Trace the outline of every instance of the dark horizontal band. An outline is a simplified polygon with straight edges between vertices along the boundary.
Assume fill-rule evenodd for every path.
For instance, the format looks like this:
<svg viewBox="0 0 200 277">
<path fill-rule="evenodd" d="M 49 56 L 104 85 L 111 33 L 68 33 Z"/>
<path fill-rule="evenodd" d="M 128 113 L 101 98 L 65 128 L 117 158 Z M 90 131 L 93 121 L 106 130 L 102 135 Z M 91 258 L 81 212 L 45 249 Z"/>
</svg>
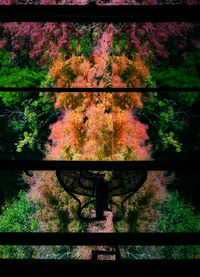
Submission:
<svg viewBox="0 0 200 277">
<path fill-rule="evenodd" d="M 173 87 L 169 88 L 170 87 L 162 88 L 109 88 L 60 88 L 29 88 L 26 87 L 22 88 L 16 88 L 10 87 L 4 88 L 6 87 L 0 87 L 0 92 L 6 92 L 4 93 L 11 92 L 15 92 L 19 91 L 28 92 L 125 92 L 123 93 L 130 92 L 143 92 L 141 93 L 150 92 L 160 92 L 164 93 L 173 92 L 189 92 L 187 93 L 194 92 L 200 92 L 200 87 L 196 87 L 190 88 L 192 87 L 184 88 L 179 87 L 177 88 Z"/>
<path fill-rule="evenodd" d="M 83 272 L 92 272 L 97 273 L 103 276 L 109 271 L 114 276 L 121 274 L 128 275 L 132 272 L 139 272 L 140 276 L 145 276 L 150 273 L 154 276 L 159 276 L 160 272 L 159 268 L 169 276 L 175 269 L 178 273 L 181 270 L 188 273 L 187 275 L 190 275 L 191 271 L 198 272 L 200 264 L 200 260 L 198 256 L 193 259 L 150 259 L 134 259 L 112 260 L 94 260 L 54 259 L 13 259 L 0 259 L 1 272 L 6 272 L 6 276 L 7 275 L 13 276 L 13 271 L 20 272 L 20 276 L 29 276 L 31 271 L 31 276 L 39 276 L 38 272 L 45 272 L 45 275 L 54 277 L 57 276 L 63 276 L 63 273 L 68 272 L 72 273 L 73 275 L 77 273 L 77 277 Z M 12 275 L 8 274 L 12 272 Z"/>
<path fill-rule="evenodd" d="M 19 22 L 55 22 L 93 22 L 112 22 L 116 23 L 121 21 L 126 22 L 178 22 L 182 21 L 195 22 L 200 21 L 200 6 L 169 5 L 153 6 L 149 5 L 143 6 L 138 5 L 112 6 L 98 6 L 93 4 L 93 5 L 74 6 L 70 5 L 40 6 L 42 5 L 16 5 L 0 6 L 0 22 L 13 22 L 11 21 Z"/>
<path fill-rule="evenodd" d="M 100 171 L 125 170 L 144 170 L 161 171 L 170 170 L 168 171 L 183 170 L 200 170 L 200 161 L 190 161 L 192 160 L 186 161 L 69 161 L 35 160 L 0 160 L 0 170 L 42 170 L 53 171 L 58 169 L 63 170 L 96 170 Z"/>
<path fill-rule="evenodd" d="M 12 232 L 6 233 L 0 233 L 0 245 L 123 245 L 162 245 L 200 245 L 200 233 L 24 233 Z"/>
</svg>

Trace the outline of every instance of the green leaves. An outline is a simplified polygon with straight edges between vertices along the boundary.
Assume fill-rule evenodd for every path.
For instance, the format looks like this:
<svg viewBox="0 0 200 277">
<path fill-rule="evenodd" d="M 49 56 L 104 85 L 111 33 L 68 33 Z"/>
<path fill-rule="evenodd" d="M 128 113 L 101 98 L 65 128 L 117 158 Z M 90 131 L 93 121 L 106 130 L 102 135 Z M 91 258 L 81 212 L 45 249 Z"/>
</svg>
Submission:
<svg viewBox="0 0 200 277">
<path fill-rule="evenodd" d="M 195 213 L 194 208 L 183 201 L 180 197 L 177 191 L 171 194 L 171 199 L 165 205 L 161 210 L 162 214 L 161 218 L 158 222 L 156 231 L 159 232 L 200 232 L 200 215 Z M 163 258 L 173 259 L 188 258 L 195 258 L 199 254 L 200 248 L 199 246 L 177 246 L 169 247 L 171 246 L 160 247 L 161 253 Z"/>
<path fill-rule="evenodd" d="M 14 202 L 5 204 L 2 208 L 2 213 L 0 216 L 0 232 L 22 232 L 39 230 L 39 226 L 36 220 L 35 215 L 35 210 L 27 200 L 26 196 L 26 192 L 20 191 L 17 198 L 12 200 Z M 34 229 L 31 229 L 31 225 L 34 226 Z"/>
<path fill-rule="evenodd" d="M 81 36 L 78 41 L 74 34 L 72 35 L 71 36 L 70 44 L 71 50 L 71 52 L 66 55 L 68 55 L 72 53 L 75 53 L 77 55 L 83 55 L 87 57 L 91 54 L 92 50 L 92 43 L 91 39 L 92 39 L 89 35 L 89 34 L 82 36 Z M 63 53 L 66 54 L 66 49 L 65 51 L 64 49 Z"/>
<path fill-rule="evenodd" d="M 143 97 L 143 118 L 149 126 L 149 134 L 155 150 L 157 157 L 161 155 L 165 152 L 168 157 L 172 154 L 174 158 L 179 152 L 183 153 L 184 152 L 191 152 L 189 142 L 187 138 L 193 134 L 193 139 L 198 136 L 197 128 L 193 129 L 191 124 L 195 125 L 195 123 L 191 113 L 198 114 L 199 98 L 199 92 L 184 92 L 180 90 L 179 92 L 171 92 L 163 94 L 161 93 L 153 93 L 148 95 L 148 97 Z M 176 65 L 176 62 L 170 61 L 162 62 L 159 67 L 152 66 L 151 73 L 145 81 L 145 85 L 148 87 L 200 87 L 199 71 L 200 55 L 199 51 L 194 50 L 189 53 L 187 58 L 182 65 Z M 173 50 L 172 54 L 175 59 L 178 50 Z M 191 125 L 192 133 L 189 128 Z M 196 132 L 194 136 L 193 132 Z"/>
<path fill-rule="evenodd" d="M 2 213 L 0 216 L 0 232 L 35 232 L 40 231 L 39 224 L 35 216 L 35 210 L 27 200 L 27 197 L 25 192 L 20 191 L 17 198 L 13 199 L 12 203 L 5 204 L 2 208 Z M 13 246 L 2 245 L 0 248 L 0 258 L 32 258 L 34 254 L 35 248 L 31 246 L 17 246 L 13 245 Z"/>
<path fill-rule="evenodd" d="M 181 152 L 181 143 L 178 142 L 178 140 L 174 139 L 174 133 L 172 132 L 166 133 L 164 134 L 160 131 L 159 133 L 163 147 L 163 149 L 167 149 L 168 148 L 168 144 L 169 145 L 175 146 L 174 147 L 176 151 L 177 152 Z"/>
<path fill-rule="evenodd" d="M 17 152 L 22 152 L 25 146 L 26 146 L 32 150 L 41 150 L 44 138 L 46 129 L 44 127 L 48 128 L 48 123 L 50 124 L 54 114 L 54 102 L 52 97 L 49 97 L 48 93 L 40 93 L 22 92 L 11 92 L 0 92 L 0 99 L 8 113 L 7 117 L 9 122 L 8 127 L 13 129 L 16 133 L 15 143 Z M 53 81 L 50 75 L 46 74 L 44 69 L 37 66 L 34 61 L 28 60 L 25 67 L 16 66 L 9 56 L 7 52 L 4 50 L 0 52 L 0 86 L 5 87 L 32 87 L 51 86 Z M 27 52 L 22 51 L 22 58 Z"/>
<path fill-rule="evenodd" d="M 23 148 L 26 146 L 33 150 L 38 149 L 36 150 L 41 150 L 43 142 L 43 136 L 45 136 L 44 130 L 44 126 L 48 126 L 53 115 L 52 112 L 54 109 L 54 101 L 51 102 L 53 103 L 45 102 L 48 99 L 45 99 L 43 93 L 37 100 L 29 99 L 26 103 L 26 105 L 24 111 L 24 115 L 21 119 L 21 124 L 16 123 L 16 121 L 13 122 L 13 127 L 15 130 L 24 131 L 21 135 L 21 138 L 17 144 L 17 152 L 22 152 Z"/>
<path fill-rule="evenodd" d="M 121 34 L 120 38 L 113 38 L 113 54 L 116 56 L 121 56 L 125 51 L 126 53 L 127 40 L 127 36 L 125 34 Z M 127 53 L 128 55 L 131 53 Z"/>
<path fill-rule="evenodd" d="M 177 126 L 176 104 L 174 101 L 167 99 L 160 99 L 157 94 L 153 93 L 150 97 L 143 101 L 144 105 L 144 110 L 140 113 L 148 119 L 148 125 L 150 125 L 149 131 L 151 136 L 152 136 L 152 140 L 154 147 L 156 151 L 166 150 L 171 148 L 177 152 L 181 152 L 181 148 L 182 144 L 179 140 L 178 134 L 177 134 L 181 127 L 181 120 Z"/>
<path fill-rule="evenodd" d="M 167 65 L 162 64 L 159 69 L 153 71 L 152 76 L 158 87 L 181 87 L 185 88 L 190 87 L 200 87 L 199 69 L 200 59 L 200 55 L 199 51 L 193 51 L 187 55 L 188 57 L 184 65 L 174 67 L 170 64 L 165 64 Z M 198 92 L 192 92 L 190 93 L 184 92 L 180 92 L 170 93 L 168 95 L 171 99 L 175 100 L 177 103 L 185 105 L 186 107 L 190 107 L 193 105 L 199 94 Z"/>
<path fill-rule="evenodd" d="M 127 36 L 124 34 L 123 34 L 119 37 L 121 38 L 116 39 L 118 38 L 113 38 L 113 54 L 117 56 L 119 56 L 123 54 L 125 52 L 127 44 Z"/>
<path fill-rule="evenodd" d="M 82 54 L 86 56 L 89 56 L 91 53 L 91 41 L 89 37 L 90 36 L 86 36 L 85 38 L 80 40 L 80 43 L 81 49 L 79 53 L 79 55 L 83 55 Z"/>
<path fill-rule="evenodd" d="M 5 50 L 4 50 L 0 52 L 0 87 L 35 87 L 39 86 L 41 81 L 44 77 L 44 72 L 40 70 L 31 62 L 32 66 L 29 67 L 27 66 L 23 68 L 17 66 L 10 60 L 9 55 Z M 9 107 L 13 107 L 18 104 L 22 102 L 22 101 L 30 96 L 30 93 L 20 92 L 15 92 L 9 93 L 11 92 L 0 92 L 0 97 L 5 105 Z"/>
</svg>

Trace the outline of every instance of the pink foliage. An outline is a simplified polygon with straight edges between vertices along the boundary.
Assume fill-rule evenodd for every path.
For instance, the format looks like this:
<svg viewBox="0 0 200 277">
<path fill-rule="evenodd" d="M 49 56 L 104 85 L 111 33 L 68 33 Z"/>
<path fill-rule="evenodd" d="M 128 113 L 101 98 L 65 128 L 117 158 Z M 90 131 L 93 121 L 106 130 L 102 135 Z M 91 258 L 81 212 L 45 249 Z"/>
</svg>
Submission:
<svg viewBox="0 0 200 277">
<path fill-rule="evenodd" d="M 129 35 L 131 39 L 131 43 L 137 50 L 140 55 L 146 57 L 154 57 L 157 61 L 159 57 L 168 58 L 170 54 L 170 51 L 168 47 L 170 40 L 172 45 L 177 48 L 181 48 L 187 38 L 188 34 L 193 31 L 195 24 L 191 23 L 183 22 L 179 23 L 173 22 L 167 22 L 153 23 L 149 22 L 147 23 L 128 23 L 124 24 L 124 31 Z M 190 42 L 193 47 L 195 47 L 194 43 Z M 156 55 L 158 58 L 156 59 Z M 186 52 L 186 47 L 185 50 Z"/>
<path fill-rule="evenodd" d="M 35 22 L 29 23 L 14 23 L 1 23 L 0 26 L 3 30 L 2 35 L 2 41 L 0 41 L 0 49 L 6 46 L 5 39 L 9 42 L 11 39 L 12 43 L 11 53 L 18 52 L 26 48 L 31 59 L 36 59 L 40 65 L 49 62 L 49 58 L 53 59 L 57 56 L 61 49 L 67 49 L 69 46 L 69 40 L 71 33 L 78 31 L 74 27 L 72 23 L 39 23 Z M 176 23 L 178 22 L 168 22 L 154 23 L 149 22 L 145 23 L 123 23 L 123 31 L 126 32 L 130 39 L 131 44 L 136 48 L 140 55 L 147 57 L 152 57 L 157 56 L 157 62 L 159 57 L 168 58 L 170 54 L 168 47 L 169 42 L 174 43 L 174 47 L 180 47 L 184 52 L 183 46 L 188 34 L 193 31 L 194 27 L 198 25 L 186 22 Z M 22 1 L 0 0 L 0 4 L 4 5 L 19 4 L 21 3 L 49 5 L 55 4 L 68 5 L 84 5 L 89 2 L 86 0 L 71 0 L 51 1 L 47 0 L 37 1 Z M 161 3 L 156 0 L 147 1 L 149 0 L 138 1 L 132 0 L 113 0 L 105 3 L 99 0 L 96 4 L 103 5 L 157 5 Z M 103 48 L 100 44 L 101 51 L 105 51 L 103 47 L 107 48 L 106 41 L 110 39 L 102 36 Z M 195 5 L 199 4 L 199 1 L 195 0 L 187 0 L 186 5 Z M 194 47 L 200 42 L 196 40 L 190 44 Z M 166 4 L 173 4 L 175 1 L 167 1 Z M 108 31 L 104 36 L 113 36 Z M 120 28 L 116 28 L 116 32 L 121 32 Z M 188 50 L 184 46 L 186 52 Z"/>
<path fill-rule="evenodd" d="M 12 48 L 11 53 L 17 52 L 25 49 L 28 51 L 30 59 L 36 59 L 40 65 L 44 65 L 44 63 L 48 63 L 49 58 L 55 58 L 58 54 L 62 47 L 67 47 L 69 42 L 68 40 L 71 34 L 73 25 L 72 23 L 57 23 L 49 22 L 45 23 L 37 22 L 23 22 L 21 23 L 15 22 L 11 23 L 0 23 L 0 27 L 4 28 L 5 37 L 9 37 L 12 42 Z M 3 46 L 5 47 L 5 43 Z"/>
</svg>

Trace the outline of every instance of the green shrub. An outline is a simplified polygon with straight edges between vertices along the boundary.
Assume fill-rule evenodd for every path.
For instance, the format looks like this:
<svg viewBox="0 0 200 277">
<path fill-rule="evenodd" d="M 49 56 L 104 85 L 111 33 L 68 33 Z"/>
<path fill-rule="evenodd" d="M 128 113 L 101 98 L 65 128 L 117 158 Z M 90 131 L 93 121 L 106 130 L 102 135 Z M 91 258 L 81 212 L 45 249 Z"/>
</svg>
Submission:
<svg viewBox="0 0 200 277">
<path fill-rule="evenodd" d="M 188 56 L 184 64 L 180 66 L 172 67 L 171 64 L 164 64 L 160 66 L 157 70 L 154 69 L 152 73 L 153 80 L 156 82 L 157 87 L 181 87 L 185 88 L 190 87 L 200 87 L 199 71 L 200 57 L 200 51 L 192 51 Z M 172 92 L 167 94 L 169 98 L 176 101 L 176 103 L 183 105 L 186 107 L 191 107 L 200 94 L 194 91 L 193 93 L 183 92 Z"/>
<path fill-rule="evenodd" d="M 158 220 L 157 225 L 156 232 L 164 233 L 173 232 L 200 232 L 200 215 L 196 214 L 194 208 L 190 205 L 185 203 L 180 197 L 177 191 L 172 193 L 171 192 L 171 197 L 161 209 L 160 211 L 163 216 Z M 159 246 L 136 246 L 127 246 L 124 248 L 125 258 L 128 259 L 194 259 L 200 257 L 200 245 L 196 246 Z"/>
<path fill-rule="evenodd" d="M 16 66 L 13 62 L 9 57 L 9 53 L 4 50 L 0 52 L 0 87 L 39 87 L 41 82 L 44 78 L 45 76 L 45 72 L 41 68 L 37 67 L 35 63 L 32 61 L 27 66 L 23 67 Z M 20 103 L 25 99 L 30 97 L 30 93 L 22 92 L 15 92 L 9 93 L 11 92 L 0 92 L 0 99 L 1 97 L 3 103 L 7 106 L 13 106 Z M 23 51 L 21 55 L 24 55 Z"/>
<path fill-rule="evenodd" d="M 12 124 L 12 129 L 19 133 L 19 139 L 15 146 L 17 146 L 16 151 L 21 153 L 25 146 L 33 150 L 41 150 L 43 146 L 47 139 L 49 132 L 49 125 L 56 119 L 59 112 L 54 109 L 54 99 L 50 98 L 42 93 L 40 93 L 37 100 L 31 99 L 27 100 L 22 103 L 24 110 L 22 114 L 17 116 L 13 117 Z"/>
<path fill-rule="evenodd" d="M 35 216 L 35 211 L 34 209 L 27 200 L 25 192 L 20 191 L 17 198 L 11 203 L 6 203 L 2 208 L 2 213 L 0 216 L 0 232 L 35 232 L 40 231 L 39 224 Z M 0 258 L 33 258 L 36 253 L 36 248 L 32 246 L 2 245 L 0 247 Z"/>
<path fill-rule="evenodd" d="M 22 148 L 30 149 L 36 151 L 40 151 L 48 136 L 48 127 L 54 120 L 57 113 L 55 112 L 53 98 L 46 93 L 22 92 L 5 92 L 0 92 L 0 105 L 2 109 L 1 114 L 7 122 L 7 125 L 9 132 L 14 131 L 15 143 L 17 152 L 22 152 Z M 26 56 L 26 51 L 22 51 L 20 56 L 22 59 L 25 55 L 26 59 L 26 63 L 21 63 L 21 65 L 15 65 L 13 61 L 9 58 L 9 53 L 4 50 L 0 52 L 0 87 L 35 87 L 50 86 L 52 85 L 52 81 L 48 74 L 46 74 L 45 69 L 40 67 L 36 66 L 35 62 L 30 60 Z"/>
<path fill-rule="evenodd" d="M 197 127 L 197 121 L 199 113 L 199 93 L 195 91 L 193 92 L 186 92 L 180 91 L 161 93 L 143 94 L 143 110 L 137 112 L 142 122 L 149 126 L 148 134 L 149 134 L 151 142 L 155 151 L 154 154 L 154 158 L 161 157 L 165 157 L 169 159 L 181 158 L 185 153 L 189 155 L 196 144 L 192 142 L 199 135 L 199 131 Z M 200 51 L 191 51 L 183 64 L 175 65 L 169 61 L 162 62 L 158 67 L 151 65 L 151 81 L 148 77 L 145 81 L 145 85 L 148 87 L 176 87 L 174 88 L 181 87 L 185 88 L 190 87 L 200 87 L 199 71 L 200 57 Z M 196 155 L 197 151 L 193 154 Z"/>
<path fill-rule="evenodd" d="M 185 128 L 187 124 L 186 120 L 183 114 L 179 115 L 180 114 L 175 112 L 177 112 L 177 106 L 175 101 L 168 99 L 160 99 L 157 93 L 155 93 L 150 96 L 143 99 L 144 109 L 137 112 L 140 117 L 144 123 L 148 124 L 150 128 L 149 128 L 148 132 L 150 139 L 153 144 L 154 148 L 157 152 L 161 152 L 166 150 L 170 152 L 169 150 L 176 152 L 181 152 L 182 148 L 181 135 Z"/>
<path fill-rule="evenodd" d="M 200 232 L 200 215 L 196 214 L 194 208 L 190 205 L 185 203 L 179 196 L 178 191 L 171 193 L 171 198 L 169 202 L 162 208 L 162 218 L 158 221 L 157 228 L 156 232 Z M 173 259 L 192 259 L 200 257 L 200 245 L 198 246 L 164 246 L 160 248 L 162 258 Z"/>
</svg>

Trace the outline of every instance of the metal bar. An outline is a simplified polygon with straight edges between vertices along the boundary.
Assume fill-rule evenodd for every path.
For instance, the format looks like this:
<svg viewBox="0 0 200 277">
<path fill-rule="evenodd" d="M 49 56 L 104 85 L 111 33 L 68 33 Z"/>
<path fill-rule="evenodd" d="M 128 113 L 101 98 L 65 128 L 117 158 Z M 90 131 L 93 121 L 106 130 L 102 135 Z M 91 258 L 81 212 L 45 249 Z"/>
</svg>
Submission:
<svg viewBox="0 0 200 277">
<path fill-rule="evenodd" d="M 30 276 L 30 271 L 32 276 L 38 276 L 40 272 L 44 272 L 46 276 L 63 276 L 63 273 L 71 271 L 74 274 L 80 275 L 80 270 L 83 270 L 88 273 L 89 272 L 100 273 L 103 277 L 109 270 L 112 274 L 110 275 L 121 274 L 127 275 L 131 272 L 139 272 L 141 276 L 145 276 L 150 273 L 156 276 L 159 276 L 161 271 L 159 269 L 170 275 L 172 272 L 183 269 L 189 276 L 191 273 L 191 269 L 194 272 L 198 272 L 200 264 L 200 259 L 176 259 L 172 260 L 166 259 L 158 259 L 124 260 L 116 261 L 118 260 L 81 260 L 47 259 L 2 259 L 0 261 L 1 271 L 5 270 L 6 275 L 9 276 L 9 272 L 13 275 L 13 269 L 19 272 L 23 276 Z"/>
<path fill-rule="evenodd" d="M 94 4 L 92 5 L 83 5 L 79 6 L 65 5 L 52 5 L 48 6 L 36 5 L 12 5 L 0 6 L 0 20 L 3 22 L 37 22 L 75 22 L 117 22 L 121 21 L 126 22 L 163 22 L 186 21 L 195 22 L 200 21 L 200 6 L 172 5 L 165 5 L 157 6 L 145 5 L 105 6 L 99 6 Z"/>
<path fill-rule="evenodd" d="M 41 160 L 0 160 L 0 170 L 46 170 L 53 171 L 58 169 L 61 170 L 97 170 L 101 171 L 105 170 L 109 171 L 114 170 L 150 170 L 154 171 L 177 170 L 200 170 L 200 161 L 196 160 L 174 161 L 176 160 L 170 161 L 63 161 Z"/>
<path fill-rule="evenodd" d="M 170 87 L 162 88 L 109 88 L 111 87 L 105 88 L 37 88 L 27 87 L 21 88 L 15 87 L 17 88 L 9 87 L 0 87 L 0 92 L 4 92 L 6 93 L 19 91 L 28 92 L 57 92 L 55 93 L 64 92 L 125 92 L 123 93 L 130 92 L 164 92 L 162 93 L 169 92 L 189 92 L 187 93 L 194 92 L 200 92 L 200 87 L 187 87 L 189 88 L 182 87 L 184 88 L 178 87 L 174 87 L 168 88 Z"/>
<path fill-rule="evenodd" d="M 100 245 L 105 246 L 122 245 L 153 245 L 157 246 L 166 245 L 200 245 L 200 233 L 22 233 L 14 232 L 4 233 L 0 232 L 0 245 Z"/>
<path fill-rule="evenodd" d="M 106 220 L 106 217 L 104 215 L 105 204 L 107 200 L 107 196 L 105 192 L 106 192 L 106 184 L 104 183 L 104 179 L 102 175 L 97 175 L 94 183 L 95 193 L 95 203 L 96 219 L 99 220 Z"/>
<path fill-rule="evenodd" d="M 119 260 L 117 261 L 121 260 L 121 256 L 120 251 L 118 245 L 116 245 L 115 248 L 116 260 Z"/>
</svg>

